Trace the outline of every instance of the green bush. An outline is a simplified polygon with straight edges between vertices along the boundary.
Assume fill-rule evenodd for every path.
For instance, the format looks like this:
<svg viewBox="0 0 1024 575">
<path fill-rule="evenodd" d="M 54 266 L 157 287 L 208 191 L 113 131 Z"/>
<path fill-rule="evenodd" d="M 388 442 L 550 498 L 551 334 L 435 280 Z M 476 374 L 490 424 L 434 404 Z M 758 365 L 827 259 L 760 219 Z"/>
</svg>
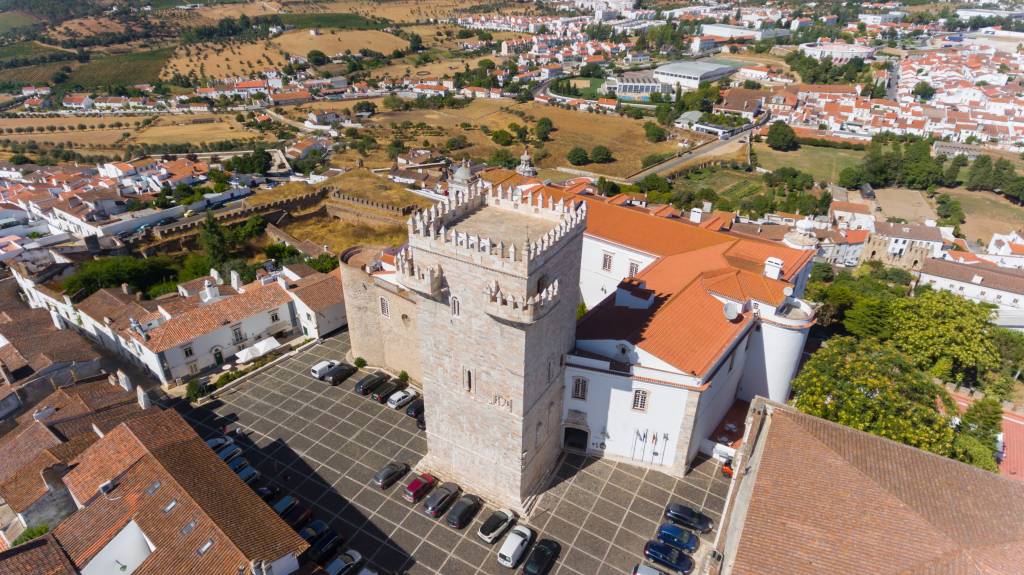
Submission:
<svg viewBox="0 0 1024 575">
<path fill-rule="evenodd" d="M 399 373 L 398 377 L 399 381 L 403 382 L 404 383 L 408 382 L 409 378 L 409 376 L 407 372 L 403 370 Z"/>
<path fill-rule="evenodd" d="M 22 544 L 42 536 L 49 532 L 50 529 L 48 525 L 43 524 L 28 528 L 21 533 L 12 543 L 12 548 Z"/>
<path fill-rule="evenodd" d="M 366 366 L 367 364 L 366 360 L 362 357 L 358 357 L 354 359 L 354 363 L 355 367 L 360 368 L 360 369 Z"/>
<path fill-rule="evenodd" d="M 192 380 L 187 383 L 186 390 L 186 399 L 190 402 L 194 402 L 198 400 L 201 396 L 200 389 L 200 383 L 196 380 Z"/>
</svg>

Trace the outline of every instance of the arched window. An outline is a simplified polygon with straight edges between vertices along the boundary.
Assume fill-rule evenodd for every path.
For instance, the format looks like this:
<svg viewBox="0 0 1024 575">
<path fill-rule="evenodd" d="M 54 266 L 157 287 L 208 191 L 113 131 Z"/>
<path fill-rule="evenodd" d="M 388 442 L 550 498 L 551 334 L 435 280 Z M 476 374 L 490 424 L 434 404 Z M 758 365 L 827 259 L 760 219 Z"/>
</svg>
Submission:
<svg viewBox="0 0 1024 575">
<path fill-rule="evenodd" d="M 452 317 L 460 317 L 460 300 L 456 297 L 452 297 L 450 302 L 451 312 Z"/>
</svg>

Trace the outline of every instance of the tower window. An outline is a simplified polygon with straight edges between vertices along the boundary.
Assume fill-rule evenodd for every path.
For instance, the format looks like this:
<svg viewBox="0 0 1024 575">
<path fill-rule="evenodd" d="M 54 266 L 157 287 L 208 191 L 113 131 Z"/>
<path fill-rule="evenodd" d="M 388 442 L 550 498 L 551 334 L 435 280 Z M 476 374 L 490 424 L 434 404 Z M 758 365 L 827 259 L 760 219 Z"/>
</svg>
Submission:
<svg viewBox="0 0 1024 575">
<path fill-rule="evenodd" d="M 611 271 L 613 263 L 613 255 L 610 253 L 604 253 L 602 263 L 602 270 L 607 271 Z"/>
<path fill-rule="evenodd" d="M 383 297 L 379 299 L 380 308 L 380 312 L 382 316 L 387 318 L 390 317 L 389 305 L 388 300 Z"/>
<path fill-rule="evenodd" d="M 460 316 L 460 301 L 457 297 L 453 297 L 450 304 L 451 310 L 451 314 L 454 318 Z"/>
<path fill-rule="evenodd" d="M 573 377 L 572 397 L 573 399 L 586 400 L 588 388 L 588 379 L 581 377 Z"/>
<path fill-rule="evenodd" d="M 647 404 L 648 400 L 648 392 L 645 390 L 635 390 L 633 396 L 632 409 L 639 411 L 646 411 Z"/>
<path fill-rule="evenodd" d="M 464 373 L 464 387 L 466 392 L 472 392 L 473 386 L 473 376 L 472 371 L 467 369 Z"/>
</svg>

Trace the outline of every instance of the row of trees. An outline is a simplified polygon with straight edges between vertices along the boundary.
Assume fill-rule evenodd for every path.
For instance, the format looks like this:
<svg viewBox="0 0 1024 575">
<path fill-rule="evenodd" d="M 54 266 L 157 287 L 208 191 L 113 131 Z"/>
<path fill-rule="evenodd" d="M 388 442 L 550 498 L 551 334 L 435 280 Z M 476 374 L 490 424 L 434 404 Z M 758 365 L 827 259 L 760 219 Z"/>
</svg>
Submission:
<svg viewBox="0 0 1024 575">
<path fill-rule="evenodd" d="M 1001 413 L 1000 399 L 1008 398 L 1013 389 L 1014 378 L 1024 358 L 1024 335 L 991 325 L 989 306 L 974 303 L 949 292 L 918 288 L 916 297 L 911 297 L 911 273 L 869 261 L 865 273 L 858 275 L 845 271 L 835 276 L 829 266 L 816 265 L 806 298 L 822 303 L 818 316 L 821 326 L 836 336 L 812 356 L 793 384 L 796 406 L 803 411 L 991 470 L 996 469 L 994 435 L 998 432 Z M 986 391 L 987 399 L 975 403 L 955 426 L 956 409 L 939 381 L 975 386 Z"/>
</svg>

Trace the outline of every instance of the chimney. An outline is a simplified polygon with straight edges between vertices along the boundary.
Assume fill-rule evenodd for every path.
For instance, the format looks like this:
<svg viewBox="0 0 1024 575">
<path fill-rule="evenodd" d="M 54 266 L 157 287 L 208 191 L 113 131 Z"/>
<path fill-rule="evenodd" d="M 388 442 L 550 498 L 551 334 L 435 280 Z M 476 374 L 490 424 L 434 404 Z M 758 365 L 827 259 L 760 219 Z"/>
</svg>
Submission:
<svg viewBox="0 0 1024 575">
<path fill-rule="evenodd" d="M 765 260 L 764 271 L 765 276 L 771 279 L 777 280 L 780 278 L 784 261 L 775 257 L 770 257 Z"/>
<path fill-rule="evenodd" d="M 121 285 L 121 289 L 124 295 L 131 295 L 132 293 L 132 289 L 129 285 L 128 283 L 122 283 Z"/>
<path fill-rule="evenodd" d="M 218 297 L 219 297 L 219 288 L 209 280 L 204 280 L 204 287 L 200 295 L 200 298 L 202 302 L 206 303 Z"/>
<path fill-rule="evenodd" d="M 708 201 L 704 201 L 703 203 L 703 207 L 702 208 L 704 212 L 710 213 L 712 210 L 712 202 Z"/>
<path fill-rule="evenodd" d="M 44 421 L 51 416 L 56 412 L 56 408 L 49 406 L 44 405 L 33 413 L 33 420 L 40 422 Z"/>
<path fill-rule="evenodd" d="M 242 283 L 241 280 L 240 275 L 236 270 L 231 270 L 229 274 L 231 288 L 232 287 L 236 292 L 241 291 L 241 287 Z"/>
<path fill-rule="evenodd" d="M 127 391 L 131 391 L 134 386 L 133 385 L 128 375 L 122 370 L 118 369 L 116 373 L 117 382 L 121 387 Z"/>
<path fill-rule="evenodd" d="M 141 386 L 136 388 L 137 396 L 138 403 L 141 409 L 145 410 L 151 407 L 151 401 L 148 395 Z"/>
<path fill-rule="evenodd" d="M 700 224 L 702 219 L 702 213 L 703 213 L 701 208 L 694 207 L 690 211 L 689 222 L 696 224 Z"/>
<path fill-rule="evenodd" d="M 223 285 L 224 281 L 221 274 L 218 270 L 211 268 L 210 273 L 211 277 L 213 277 L 216 285 Z"/>
</svg>

